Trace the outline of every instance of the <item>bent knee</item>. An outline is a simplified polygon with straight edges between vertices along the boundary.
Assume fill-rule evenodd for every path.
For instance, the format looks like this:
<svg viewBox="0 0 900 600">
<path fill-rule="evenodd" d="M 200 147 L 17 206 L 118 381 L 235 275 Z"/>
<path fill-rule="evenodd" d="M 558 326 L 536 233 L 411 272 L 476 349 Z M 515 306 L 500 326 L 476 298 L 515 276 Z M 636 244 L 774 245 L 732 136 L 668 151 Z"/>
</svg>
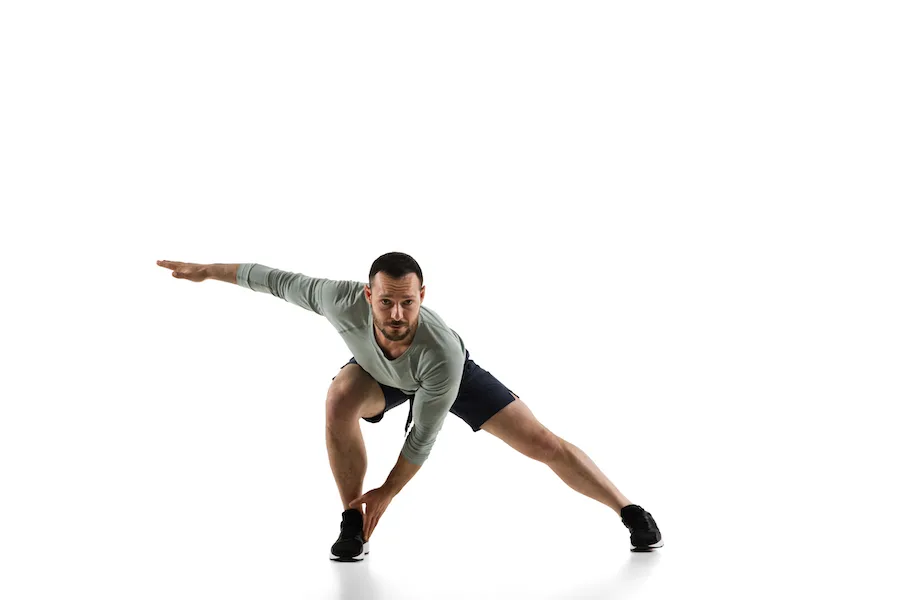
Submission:
<svg viewBox="0 0 900 600">
<path fill-rule="evenodd" d="M 331 386 L 326 395 L 326 418 L 328 421 L 339 420 L 352 420 L 358 418 L 361 406 L 359 396 L 351 394 L 347 386 L 337 384 Z"/>
<path fill-rule="evenodd" d="M 365 417 L 375 416 L 384 410 L 385 402 L 379 386 L 366 386 L 364 390 L 357 386 L 348 385 L 335 382 L 329 389 L 326 398 L 326 421 L 350 421 Z"/>
</svg>

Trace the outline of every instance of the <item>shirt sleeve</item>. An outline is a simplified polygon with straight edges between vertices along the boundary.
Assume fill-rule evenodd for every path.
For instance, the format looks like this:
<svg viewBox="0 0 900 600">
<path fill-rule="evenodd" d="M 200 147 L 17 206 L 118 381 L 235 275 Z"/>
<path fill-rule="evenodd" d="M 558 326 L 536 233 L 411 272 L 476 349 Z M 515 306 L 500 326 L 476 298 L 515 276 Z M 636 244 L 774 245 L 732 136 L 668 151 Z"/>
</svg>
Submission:
<svg viewBox="0 0 900 600">
<path fill-rule="evenodd" d="M 464 364 L 464 356 L 454 355 L 443 356 L 425 375 L 413 399 L 413 423 L 400 454 L 408 461 L 417 465 L 422 465 L 429 455 L 446 416 L 458 395 Z"/>
<path fill-rule="evenodd" d="M 243 263 L 238 265 L 237 276 L 237 284 L 257 292 L 269 293 L 290 303 L 324 316 L 334 307 L 348 298 L 359 284 L 354 282 L 311 277 L 304 274 L 276 269 L 255 263 Z"/>
</svg>

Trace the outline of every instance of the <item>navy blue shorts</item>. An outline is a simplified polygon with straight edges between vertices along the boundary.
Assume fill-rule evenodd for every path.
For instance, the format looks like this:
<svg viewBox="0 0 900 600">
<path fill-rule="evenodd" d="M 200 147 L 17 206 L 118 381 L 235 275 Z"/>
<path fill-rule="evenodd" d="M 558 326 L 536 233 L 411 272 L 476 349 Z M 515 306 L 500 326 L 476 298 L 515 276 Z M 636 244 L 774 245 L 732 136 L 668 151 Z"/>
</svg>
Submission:
<svg viewBox="0 0 900 600">
<path fill-rule="evenodd" d="M 487 371 L 483 369 L 469 358 L 469 351 L 467 350 L 461 382 L 457 397 L 451 407 L 450 412 L 465 421 L 474 432 L 479 431 L 484 423 L 508 404 L 515 400 L 512 392 Z M 413 395 L 407 395 L 402 390 L 379 383 L 385 398 L 385 410 L 373 417 L 363 417 L 367 422 L 376 423 L 382 420 L 385 413 L 409 400 L 410 404 L 410 413 L 406 423 L 408 428 L 412 414 Z M 350 364 L 358 364 L 354 356 L 342 368 Z"/>
</svg>

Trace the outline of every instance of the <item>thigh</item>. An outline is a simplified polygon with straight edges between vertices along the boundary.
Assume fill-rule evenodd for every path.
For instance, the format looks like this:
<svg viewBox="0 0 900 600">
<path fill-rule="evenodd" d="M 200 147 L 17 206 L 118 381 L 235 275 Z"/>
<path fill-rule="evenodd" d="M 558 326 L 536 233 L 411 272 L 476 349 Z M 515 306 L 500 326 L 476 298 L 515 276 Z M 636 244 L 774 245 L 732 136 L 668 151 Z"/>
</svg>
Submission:
<svg viewBox="0 0 900 600">
<path fill-rule="evenodd" d="M 373 377 L 354 361 L 350 361 L 341 368 L 340 372 L 334 377 L 328 391 L 328 398 L 332 401 L 347 405 L 349 410 L 358 410 L 363 418 L 372 417 L 383 413 L 386 405 L 385 396 L 380 384 Z"/>
<path fill-rule="evenodd" d="M 329 389 L 329 394 L 337 382 L 339 386 L 334 392 L 341 393 L 349 398 L 357 397 L 362 399 L 362 406 L 361 417 L 368 422 L 376 423 L 382 420 L 386 412 L 406 402 L 410 397 L 399 389 L 384 385 L 378 382 L 356 362 L 355 358 L 351 358 L 349 362 L 344 365 L 339 373 L 333 379 L 332 385 Z"/>
<path fill-rule="evenodd" d="M 474 432 L 479 431 L 484 423 L 498 412 L 516 399 L 516 395 L 489 372 L 485 370 L 471 360 L 467 358 L 457 398 L 449 411 L 464 420 Z"/>
</svg>

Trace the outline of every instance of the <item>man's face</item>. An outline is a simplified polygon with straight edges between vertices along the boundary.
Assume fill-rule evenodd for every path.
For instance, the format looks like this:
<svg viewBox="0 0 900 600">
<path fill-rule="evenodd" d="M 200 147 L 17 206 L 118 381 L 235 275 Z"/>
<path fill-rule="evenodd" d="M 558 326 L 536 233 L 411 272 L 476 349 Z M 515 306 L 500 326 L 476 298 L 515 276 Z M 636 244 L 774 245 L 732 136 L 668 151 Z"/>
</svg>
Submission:
<svg viewBox="0 0 900 600">
<path fill-rule="evenodd" d="M 391 342 L 406 342 L 414 332 L 414 328 L 417 324 L 419 309 L 424 298 L 424 286 L 420 286 L 419 279 L 415 273 L 410 273 L 402 278 L 392 278 L 379 271 L 374 277 L 372 288 L 365 286 L 367 299 L 372 307 L 373 320 L 376 328 Z"/>
</svg>

